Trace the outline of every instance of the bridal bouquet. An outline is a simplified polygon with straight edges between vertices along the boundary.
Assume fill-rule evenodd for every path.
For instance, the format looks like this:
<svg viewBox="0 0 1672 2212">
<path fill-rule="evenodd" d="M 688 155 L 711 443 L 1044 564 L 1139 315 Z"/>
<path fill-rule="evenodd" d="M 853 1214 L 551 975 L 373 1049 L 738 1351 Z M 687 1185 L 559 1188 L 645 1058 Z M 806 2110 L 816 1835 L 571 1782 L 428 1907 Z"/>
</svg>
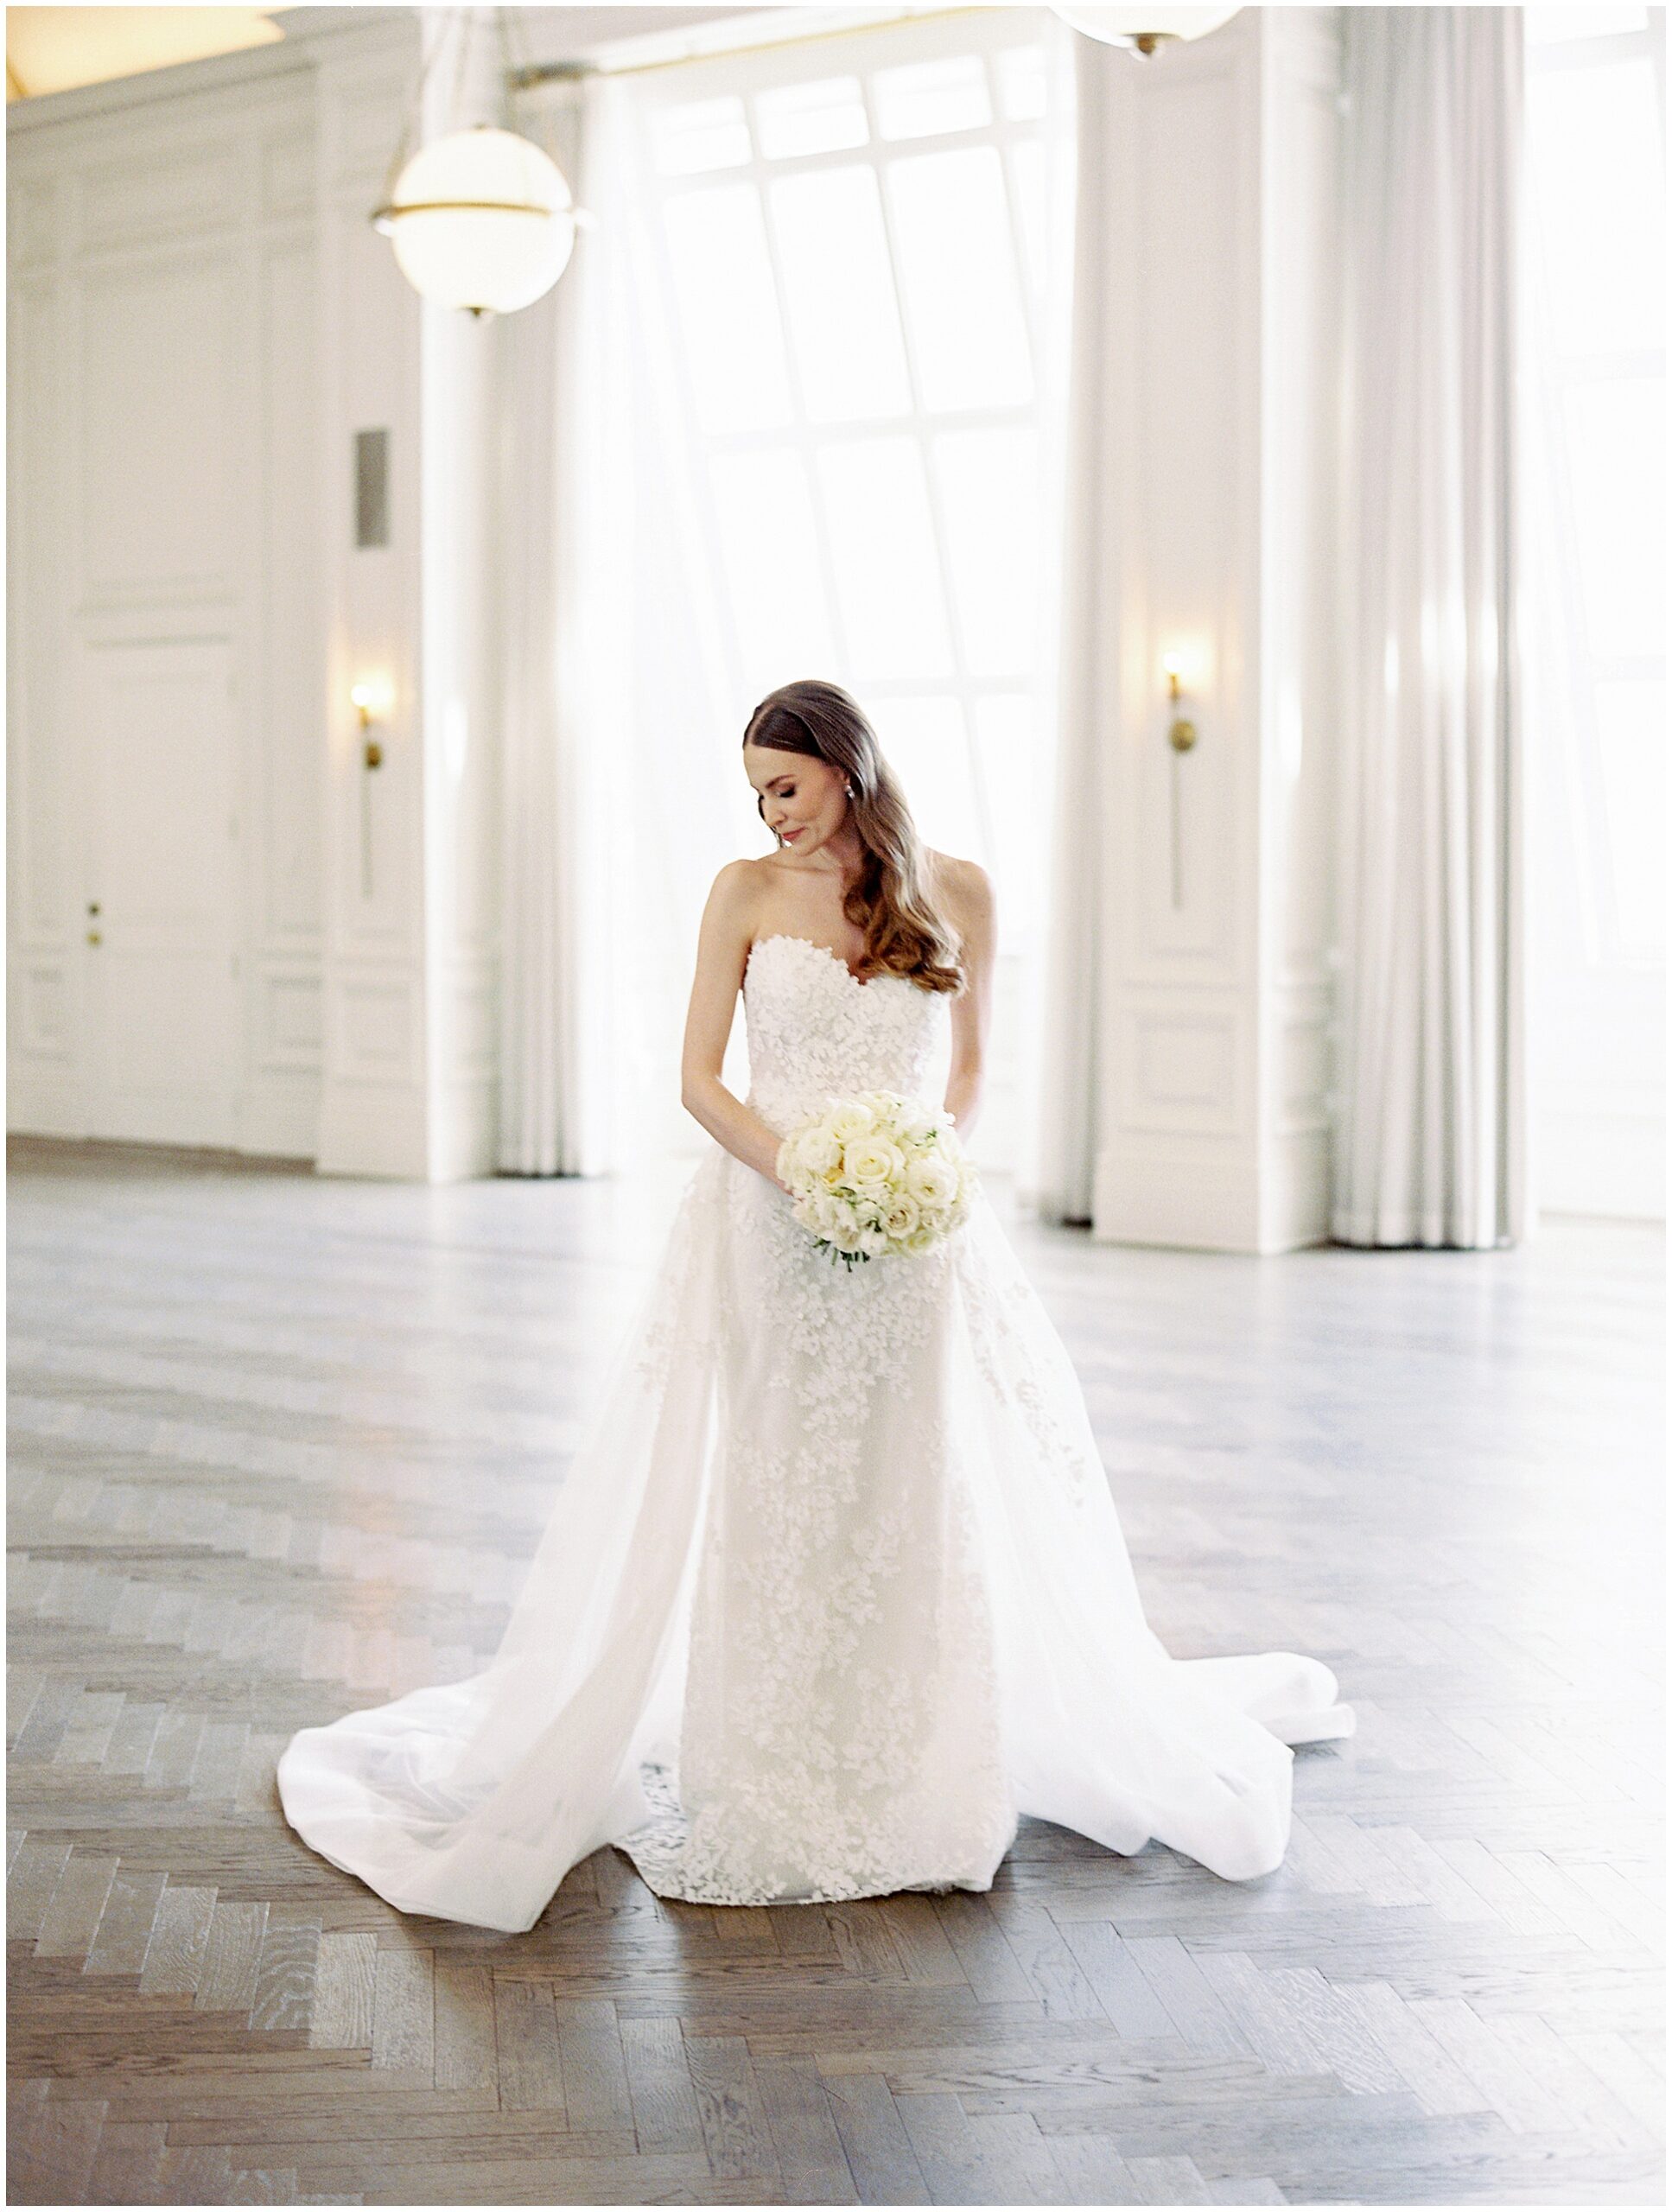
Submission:
<svg viewBox="0 0 1672 2212">
<path fill-rule="evenodd" d="M 775 1158 L 778 1175 L 793 1193 L 793 1217 L 813 1232 L 815 1246 L 849 1267 L 879 1256 L 924 1252 L 965 1219 L 976 1179 L 954 1131 L 950 1116 L 887 1090 L 869 1090 L 836 1103 L 785 1138 Z"/>
</svg>

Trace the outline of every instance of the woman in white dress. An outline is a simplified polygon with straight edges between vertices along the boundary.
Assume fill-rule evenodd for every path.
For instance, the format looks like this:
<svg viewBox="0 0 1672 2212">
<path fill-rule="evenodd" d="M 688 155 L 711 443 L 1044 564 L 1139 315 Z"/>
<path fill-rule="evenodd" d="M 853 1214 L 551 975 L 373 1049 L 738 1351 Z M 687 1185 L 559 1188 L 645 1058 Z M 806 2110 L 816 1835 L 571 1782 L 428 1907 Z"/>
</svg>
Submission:
<svg viewBox="0 0 1672 2212">
<path fill-rule="evenodd" d="M 782 1137 L 838 1099 L 877 1088 L 920 1098 L 950 1022 L 950 1077 L 941 1106 L 966 1133 L 979 1100 L 994 951 L 993 893 L 981 868 L 925 850 L 864 714 L 838 686 L 809 679 L 773 691 L 749 719 L 741 757 L 777 850 L 721 869 L 702 921 L 684 1045 L 683 1103 L 715 1141 L 686 1185 L 657 1273 L 606 1376 L 499 1650 L 486 1671 L 296 1735 L 277 1768 L 284 1813 L 305 1841 L 401 1909 L 511 1931 L 532 1926 L 571 1866 L 613 1842 L 660 1896 L 743 1905 L 989 1886 L 1024 1814 L 1052 1820 L 1124 1854 L 1155 1838 L 1230 1880 L 1260 1877 L 1281 1863 L 1289 1838 L 1293 1745 L 1352 1732 L 1329 1668 L 1293 1653 L 1175 1661 L 1148 1627 L 1107 1479 L 1068 1356 L 979 1185 L 963 1224 L 925 1251 L 837 1266 L 796 1218 L 776 1165 Z M 719 1075 L 741 990 L 752 1081 L 740 1101 Z"/>
</svg>

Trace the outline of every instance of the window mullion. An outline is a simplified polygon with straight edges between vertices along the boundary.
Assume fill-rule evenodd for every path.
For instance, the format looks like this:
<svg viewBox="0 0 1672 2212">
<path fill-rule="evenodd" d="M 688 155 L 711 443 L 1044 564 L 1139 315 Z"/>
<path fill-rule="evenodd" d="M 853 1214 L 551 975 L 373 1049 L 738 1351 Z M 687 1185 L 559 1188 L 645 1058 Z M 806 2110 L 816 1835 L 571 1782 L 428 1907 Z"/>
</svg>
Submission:
<svg viewBox="0 0 1672 2212">
<path fill-rule="evenodd" d="M 671 468 L 683 473 L 696 524 L 706 546 L 707 588 L 717 625 L 728 694 L 734 696 L 741 687 L 740 644 L 709 464 L 710 448 L 697 418 L 696 388 L 691 372 L 688 334 L 680 307 L 668 236 L 666 210 L 676 187 L 657 183 L 639 207 L 650 217 L 652 270 L 648 283 L 637 288 L 639 300 L 655 315 L 646 373 L 658 384 L 655 359 L 662 360 L 674 391 L 662 392 L 662 407 L 675 409 L 683 429 L 682 452 L 669 457 Z M 640 109 L 632 116 L 638 172 L 642 178 L 652 174 L 652 154 L 646 114 Z M 713 652 L 707 642 L 710 625 L 698 622 L 699 650 Z"/>
<path fill-rule="evenodd" d="M 812 425 L 810 421 L 794 330 L 791 323 L 782 256 L 770 188 L 772 169 L 760 158 L 752 105 L 748 108 L 753 157 L 748 174 L 756 182 L 763 218 L 763 228 L 791 395 L 793 422 L 791 442 L 800 454 L 812 512 L 815 543 L 826 602 L 827 616 L 842 677 L 851 678 L 852 660 L 838 591 Z"/>
<path fill-rule="evenodd" d="M 906 365 L 912 405 L 912 431 L 919 447 L 931 519 L 938 568 L 954 664 L 951 688 L 958 703 L 965 755 L 965 770 L 989 859 L 993 849 L 976 752 L 963 613 L 950 570 L 948 528 L 931 444 L 931 430 L 924 404 L 901 272 L 901 257 L 887 171 L 888 159 L 880 156 L 877 163 L 879 197 L 892 283 L 905 346 Z M 861 93 L 873 138 L 877 135 L 869 71 L 861 73 Z"/>
</svg>

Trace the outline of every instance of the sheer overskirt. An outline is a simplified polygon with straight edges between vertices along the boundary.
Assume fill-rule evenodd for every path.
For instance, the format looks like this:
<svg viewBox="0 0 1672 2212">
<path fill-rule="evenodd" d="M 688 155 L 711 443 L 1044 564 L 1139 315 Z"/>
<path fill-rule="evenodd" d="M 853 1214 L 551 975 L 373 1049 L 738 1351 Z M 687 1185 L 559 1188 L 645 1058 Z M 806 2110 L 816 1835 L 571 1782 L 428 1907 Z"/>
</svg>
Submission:
<svg viewBox="0 0 1672 2212">
<path fill-rule="evenodd" d="M 310 1847 L 401 1909 L 513 1933 L 531 1927 L 570 1868 L 603 1844 L 618 1844 L 658 1895 L 730 1904 L 989 1886 L 1021 1815 L 1046 1818 L 1128 1855 L 1154 1838 L 1228 1880 L 1258 1878 L 1280 1864 L 1289 1838 L 1294 1745 L 1353 1731 L 1327 1666 L 1288 1651 L 1173 1660 L 1149 1628 L 1073 1363 L 983 1192 L 954 1235 L 925 1253 L 843 1268 L 817 1249 L 776 1185 L 712 1145 L 682 1193 L 656 1273 L 606 1372 L 493 1662 L 468 1681 L 427 1688 L 293 1737 L 277 1769 L 285 1816 Z M 756 941 L 745 975 L 753 1111 L 782 1133 L 835 1098 L 878 1086 L 922 1097 L 948 1002 L 895 976 L 860 982 L 828 949 L 783 935 Z"/>
<path fill-rule="evenodd" d="M 285 1816 L 312 1847 L 401 1909 L 512 1932 L 531 1926 L 570 1867 L 605 1843 L 623 1843 L 664 1895 L 709 1894 L 681 1884 L 677 1849 L 645 1840 L 690 1829 L 668 1811 L 679 1789 L 693 1617 L 716 1498 L 727 1495 L 728 1465 L 721 1402 L 747 1437 L 752 1376 L 727 1279 L 769 1281 L 747 1237 L 788 1204 L 772 1185 L 715 1147 L 686 1185 L 656 1279 L 614 1357 L 493 1663 L 469 1681 L 426 1689 L 295 1736 L 278 1764 Z M 883 1397 L 891 1417 L 905 1404 L 939 1414 L 936 1480 L 963 1488 L 958 1512 L 973 1620 L 940 1622 L 930 1643 L 967 1662 L 906 1678 L 937 1707 L 923 1716 L 914 1848 L 890 1878 L 866 1859 L 855 1886 L 807 1878 L 780 1834 L 753 1833 L 751 1864 L 783 1869 L 782 1885 L 747 1901 L 989 1885 L 1022 1813 L 1056 1821 L 1126 1854 L 1155 1838 L 1230 1880 L 1259 1877 L 1281 1862 L 1289 1834 L 1293 1743 L 1351 1732 L 1330 1669 L 1294 1653 L 1173 1661 L 1149 1629 L 1072 1363 L 988 1200 L 980 1195 L 941 1258 L 931 1325 Z M 871 1262 L 841 1278 L 789 1223 L 811 1268 L 849 1295 L 844 1361 L 866 1357 L 865 1305 L 889 1270 L 931 1268 L 936 1256 Z M 753 1764 L 735 1745 L 718 1758 L 705 1805 L 724 1828 L 728 1774 Z M 912 1471 L 886 1450 L 886 1424 L 862 1461 L 904 1478 Z M 998 1733 L 997 1766 L 970 1756 L 989 1711 Z M 963 1835 L 942 1834 L 927 1816 L 936 1805 L 968 1815 Z"/>
</svg>

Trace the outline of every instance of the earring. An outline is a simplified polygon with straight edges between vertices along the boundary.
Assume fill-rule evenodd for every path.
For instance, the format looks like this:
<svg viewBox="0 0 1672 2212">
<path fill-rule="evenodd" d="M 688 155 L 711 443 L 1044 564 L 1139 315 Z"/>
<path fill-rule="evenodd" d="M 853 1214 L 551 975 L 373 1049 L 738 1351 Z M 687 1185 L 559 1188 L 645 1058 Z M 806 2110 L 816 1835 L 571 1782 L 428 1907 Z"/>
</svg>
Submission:
<svg viewBox="0 0 1672 2212">
<path fill-rule="evenodd" d="M 844 784 L 844 789 L 847 796 L 851 798 L 854 795 L 854 789 L 850 781 Z"/>
</svg>

